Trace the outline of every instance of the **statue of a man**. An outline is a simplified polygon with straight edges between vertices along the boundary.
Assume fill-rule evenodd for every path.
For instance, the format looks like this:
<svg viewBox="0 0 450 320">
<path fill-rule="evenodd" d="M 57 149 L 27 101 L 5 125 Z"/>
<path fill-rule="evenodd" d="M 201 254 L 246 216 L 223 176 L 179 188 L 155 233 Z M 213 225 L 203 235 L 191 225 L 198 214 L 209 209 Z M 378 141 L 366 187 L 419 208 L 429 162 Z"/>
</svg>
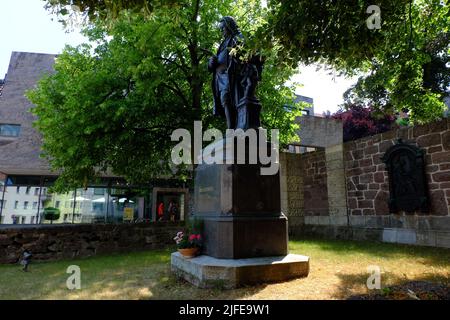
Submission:
<svg viewBox="0 0 450 320">
<path fill-rule="evenodd" d="M 212 87 L 214 99 L 214 115 L 219 116 L 225 116 L 228 129 L 259 127 L 259 114 L 260 106 L 254 95 L 256 84 L 260 77 L 262 64 L 256 65 L 249 62 L 244 62 L 239 59 L 240 52 L 243 46 L 244 38 L 235 21 L 232 17 L 226 16 L 220 20 L 219 26 L 224 38 L 215 56 L 211 57 L 208 64 L 209 71 L 213 73 L 213 80 Z M 256 111 L 255 116 L 246 116 L 246 113 Z M 251 124 L 248 119 L 253 119 L 256 117 L 257 121 L 253 120 Z M 249 102 L 254 102 L 248 109 Z"/>
</svg>

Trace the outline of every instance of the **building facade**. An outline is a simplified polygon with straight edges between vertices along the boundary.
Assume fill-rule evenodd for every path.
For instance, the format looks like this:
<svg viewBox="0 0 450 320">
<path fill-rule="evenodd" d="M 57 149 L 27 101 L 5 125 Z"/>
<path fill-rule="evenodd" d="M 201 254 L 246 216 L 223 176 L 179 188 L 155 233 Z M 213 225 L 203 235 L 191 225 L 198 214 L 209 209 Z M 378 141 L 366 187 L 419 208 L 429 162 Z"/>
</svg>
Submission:
<svg viewBox="0 0 450 320">
<path fill-rule="evenodd" d="M 157 220 L 156 205 L 162 202 L 167 210 L 171 201 L 177 204 L 175 219 L 182 220 L 189 207 L 189 188 L 183 183 L 177 180 L 157 179 L 150 181 L 146 185 L 134 186 L 127 185 L 124 180 L 116 176 L 105 176 L 100 184 L 91 185 L 86 189 L 79 188 L 66 194 L 49 193 L 49 189 L 57 178 L 58 173 L 52 172 L 46 159 L 40 157 L 42 138 L 33 126 L 36 117 L 31 113 L 32 104 L 24 95 L 27 90 L 34 88 L 38 80 L 45 75 L 52 73 L 56 55 L 21 52 L 13 52 L 6 77 L 0 84 L 0 224 L 80 223 L 92 223 L 142 221 Z M 52 216 L 45 213 L 52 209 L 57 209 L 59 216 Z"/>
</svg>

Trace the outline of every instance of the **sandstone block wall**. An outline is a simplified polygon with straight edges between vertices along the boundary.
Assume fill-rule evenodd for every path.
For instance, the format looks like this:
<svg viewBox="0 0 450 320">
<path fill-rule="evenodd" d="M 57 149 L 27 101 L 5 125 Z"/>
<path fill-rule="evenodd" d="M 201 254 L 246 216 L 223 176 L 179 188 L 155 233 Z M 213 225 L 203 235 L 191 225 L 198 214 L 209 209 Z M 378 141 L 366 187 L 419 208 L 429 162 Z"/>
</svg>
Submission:
<svg viewBox="0 0 450 320">
<path fill-rule="evenodd" d="M 0 263 L 17 263 L 24 250 L 28 249 L 33 253 L 32 260 L 50 260 L 69 259 L 93 256 L 99 254 L 104 254 L 166 248 L 175 244 L 173 238 L 183 227 L 184 223 L 165 222 L 163 223 L 123 224 L 94 224 L 72 225 L 51 225 L 9 226 L 0 228 Z"/>
<path fill-rule="evenodd" d="M 289 219 L 290 234 L 313 234 L 335 238 L 374 240 L 389 242 L 445 247 L 450 247 L 450 119 L 445 119 L 434 123 L 407 128 L 398 129 L 347 143 L 328 147 L 324 150 L 303 154 L 291 154 L 281 157 L 282 181 L 295 181 L 295 183 L 286 183 L 282 195 L 285 199 L 285 212 Z M 426 173 L 431 207 L 428 213 L 417 212 L 411 213 L 401 212 L 397 214 L 390 213 L 388 205 L 389 193 L 388 173 L 380 158 L 399 139 L 422 148 L 425 152 Z M 296 197 L 302 199 L 297 202 Z"/>
<path fill-rule="evenodd" d="M 385 215 L 390 213 L 387 204 L 389 196 L 389 186 L 388 173 L 381 158 L 388 149 L 395 144 L 397 139 L 401 138 L 406 142 L 417 146 L 425 150 L 426 173 L 428 184 L 431 207 L 429 215 L 438 216 L 448 216 L 450 209 L 450 128 L 448 119 L 427 125 L 391 131 L 378 135 L 347 143 L 344 146 L 347 187 L 348 205 L 351 215 Z M 416 211 L 415 215 L 427 215 Z"/>
</svg>

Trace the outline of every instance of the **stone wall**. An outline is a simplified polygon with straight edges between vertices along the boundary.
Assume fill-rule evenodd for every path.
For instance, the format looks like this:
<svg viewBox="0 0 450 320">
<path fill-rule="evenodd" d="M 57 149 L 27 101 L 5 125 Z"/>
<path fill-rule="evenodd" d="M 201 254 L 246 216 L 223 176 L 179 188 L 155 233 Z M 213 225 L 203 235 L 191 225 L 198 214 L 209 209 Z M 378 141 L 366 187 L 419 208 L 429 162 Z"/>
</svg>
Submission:
<svg viewBox="0 0 450 320">
<path fill-rule="evenodd" d="M 343 124 L 341 120 L 311 116 L 302 116 L 296 118 L 295 122 L 299 124 L 301 128 L 296 132 L 300 138 L 300 142 L 302 146 L 313 147 L 319 147 L 324 148 L 336 145 L 341 144 L 343 140 Z"/>
<path fill-rule="evenodd" d="M 289 216 L 289 225 L 291 226 L 304 224 L 305 219 L 310 219 L 314 216 L 327 216 L 329 211 L 327 193 L 326 155 L 324 151 L 307 153 L 302 155 L 293 153 L 281 153 L 280 157 L 281 167 L 281 179 L 281 197 L 282 211 Z"/>
<path fill-rule="evenodd" d="M 280 152 L 280 191 L 281 209 L 283 213 L 289 217 L 289 225 L 293 227 L 304 223 L 304 215 L 302 210 L 303 204 L 303 193 L 302 189 L 303 185 L 303 173 L 300 166 L 301 163 L 299 154 Z"/>
<path fill-rule="evenodd" d="M 444 120 L 433 124 L 391 131 L 345 144 L 344 149 L 347 185 L 348 205 L 351 215 L 385 215 L 390 213 L 387 203 L 389 196 L 389 181 L 387 172 L 381 158 L 388 149 L 395 144 L 396 140 L 401 138 L 406 142 L 417 146 L 425 150 L 426 175 L 428 182 L 431 210 L 429 215 L 438 216 L 448 216 L 450 209 L 450 131 L 449 122 Z M 417 211 L 416 215 L 425 215 Z"/>
<path fill-rule="evenodd" d="M 303 173 L 303 193 L 304 195 L 303 212 L 305 216 L 325 216 L 329 214 L 328 195 L 327 179 L 326 156 L 324 151 L 319 151 L 315 152 L 307 153 L 301 158 L 300 167 Z"/>
<path fill-rule="evenodd" d="M 286 190 L 282 194 L 286 199 L 284 212 L 288 215 L 291 234 L 313 234 L 333 238 L 376 240 L 390 242 L 445 247 L 450 247 L 450 118 L 426 125 L 395 130 L 339 145 L 330 146 L 321 151 L 311 153 L 282 156 L 282 182 L 284 170 L 286 176 L 285 181 L 297 181 L 300 185 L 286 184 Z M 390 213 L 388 205 L 389 193 L 389 180 L 385 165 L 381 160 L 382 155 L 401 138 L 406 142 L 417 146 L 425 151 L 426 176 L 428 181 L 429 195 L 431 207 L 428 213 Z M 296 191 L 303 201 L 290 201 L 297 196 Z M 312 197 L 307 190 L 317 194 Z"/>
<path fill-rule="evenodd" d="M 30 250 L 33 255 L 32 260 L 54 260 L 87 257 L 102 254 L 158 249 L 174 245 L 173 237 L 183 227 L 184 223 L 163 222 L 163 223 L 128 224 L 96 224 L 74 225 L 49 225 L 9 226 L 0 228 L 0 263 L 16 263 L 25 249 Z"/>
</svg>

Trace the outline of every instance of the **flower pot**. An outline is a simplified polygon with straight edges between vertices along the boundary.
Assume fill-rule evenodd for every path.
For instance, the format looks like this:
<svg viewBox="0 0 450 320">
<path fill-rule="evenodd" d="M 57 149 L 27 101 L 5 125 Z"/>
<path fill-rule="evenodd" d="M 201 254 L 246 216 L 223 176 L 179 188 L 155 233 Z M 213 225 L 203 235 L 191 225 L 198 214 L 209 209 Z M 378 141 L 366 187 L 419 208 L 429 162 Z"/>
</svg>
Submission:
<svg viewBox="0 0 450 320">
<path fill-rule="evenodd" d="M 196 256 L 197 256 L 198 252 L 199 252 L 199 248 L 187 248 L 183 249 L 178 249 L 179 252 L 186 258 L 192 258 Z"/>
</svg>

